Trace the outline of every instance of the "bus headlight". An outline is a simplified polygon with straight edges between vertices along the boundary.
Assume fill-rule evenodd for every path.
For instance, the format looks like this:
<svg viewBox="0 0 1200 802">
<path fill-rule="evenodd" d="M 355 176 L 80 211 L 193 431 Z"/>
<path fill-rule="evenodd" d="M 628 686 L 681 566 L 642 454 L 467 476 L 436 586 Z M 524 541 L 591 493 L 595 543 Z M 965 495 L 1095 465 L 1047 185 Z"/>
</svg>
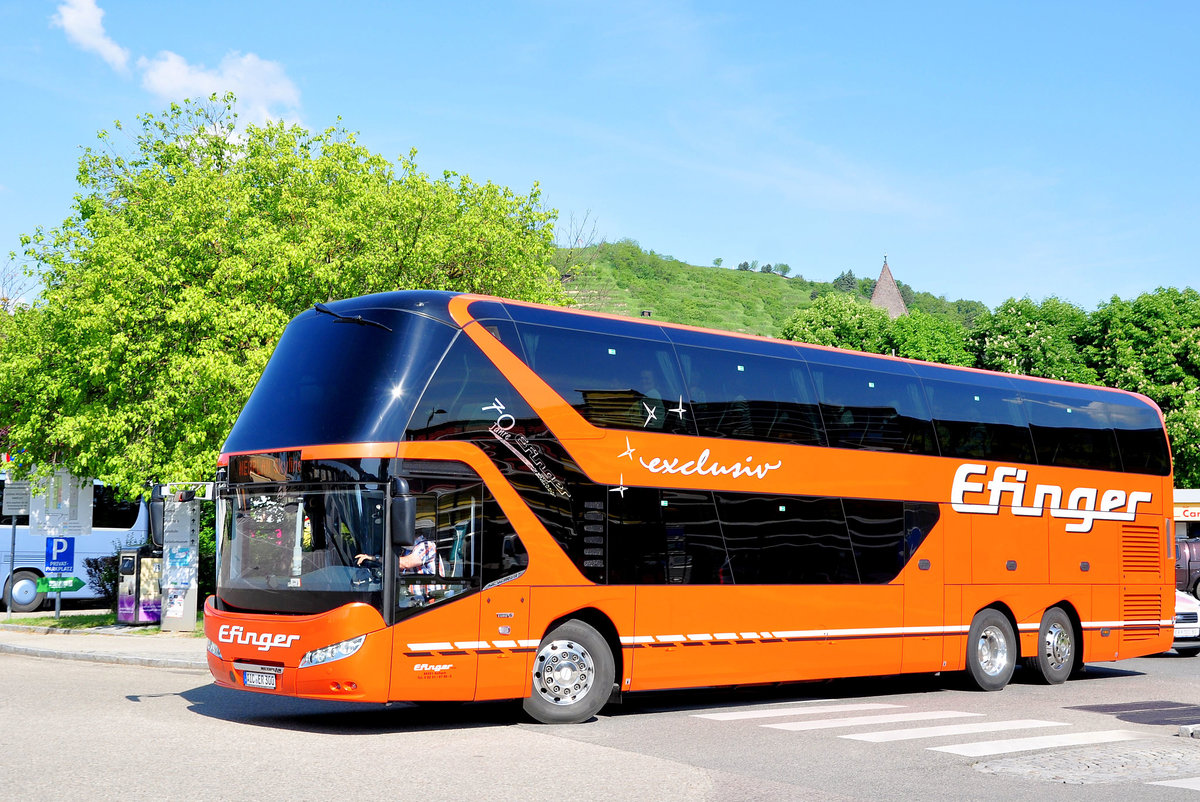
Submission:
<svg viewBox="0 0 1200 802">
<path fill-rule="evenodd" d="M 314 650 L 305 654 L 299 664 L 300 668 L 318 665 L 342 659 L 351 656 L 357 652 L 365 641 L 365 634 L 327 647 Z"/>
<path fill-rule="evenodd" d="M 224 660 L 223 655 L 222 655 L 218 645 L 214 642 L 210 640 L 207 640 L 207 651 L 215 656 L 219 659 Z"/>
</svg>

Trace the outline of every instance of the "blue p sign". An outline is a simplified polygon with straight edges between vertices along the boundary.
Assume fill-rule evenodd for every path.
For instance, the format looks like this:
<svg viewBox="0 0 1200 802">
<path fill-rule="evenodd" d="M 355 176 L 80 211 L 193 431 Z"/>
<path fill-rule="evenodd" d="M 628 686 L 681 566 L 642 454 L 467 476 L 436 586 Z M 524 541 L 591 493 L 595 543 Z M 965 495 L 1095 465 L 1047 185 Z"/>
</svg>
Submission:
<svg viewBox="0 0 1200 802">
<path fill-rule="evenodd" d="M 45 568 L 48 572 L 74 572 L 74 537 L 46 537 Z"/>
</svg>

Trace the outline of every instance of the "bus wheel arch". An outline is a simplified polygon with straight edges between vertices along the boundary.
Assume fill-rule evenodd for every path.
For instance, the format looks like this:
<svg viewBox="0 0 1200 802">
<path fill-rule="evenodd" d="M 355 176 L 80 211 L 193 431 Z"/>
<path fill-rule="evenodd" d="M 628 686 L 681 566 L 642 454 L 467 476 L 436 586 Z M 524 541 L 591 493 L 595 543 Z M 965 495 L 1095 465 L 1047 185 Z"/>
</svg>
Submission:
<svg viewBox="0 0 1200 802">
<path fill-rule="evenodd" d="M 593 717 L 609 700 L 616 675 L 614 651 L 608 639 L 591 621 L 602 623 L 607 618 L 575 613 L 553 623 L 542 638 L 533 662 L 529 692 L 523 703 L 524 711 L 538 722 L 550 724 L 580 723 Z"/>
<path fill-rule="evenodd" d="M 1077 612 L 1069 602 L 1061 601 L 1045 610 L 1039 626 L 1036 652 L 1024 658 L 1024 665 L 1039 682 L 1052 685 L 1063 683 L 1082 666 L 1082 627 Z"/>
<path fill-rule="evenodd" d="M 9 582 L 11 586 L 5 588 L 6 598 L 11 598 L 12 612 L 32 612 L 40 609 L 44 602 L 46 596 L 45 592 L 36 590 L 37 580 L 42 576 L 38 571 L 27 569 L 18 569 L 11 576 Z"/>
<path fill-rule="evenodd" d="M 966 653 L 967 674 L 978 689 L 986 691 L 997 691 L 1003 689 L 1010 680 L 1019 656 L 1019 641 L 1015 634 L 1017 630 L 1010 611 L 1001 605 L 994 605 L 982 609 L 973 618 L 968 635 Z"/>
</svg>

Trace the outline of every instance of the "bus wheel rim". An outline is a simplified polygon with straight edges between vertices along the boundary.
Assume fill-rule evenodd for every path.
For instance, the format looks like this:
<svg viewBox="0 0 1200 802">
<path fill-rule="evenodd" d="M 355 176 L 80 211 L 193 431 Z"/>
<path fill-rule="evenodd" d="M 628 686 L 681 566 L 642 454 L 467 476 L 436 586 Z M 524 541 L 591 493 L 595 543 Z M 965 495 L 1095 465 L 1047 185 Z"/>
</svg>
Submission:
<svg viewBox="0 0 1200 802">
<path fill-rule="evenodd" d="M 537 655 L 534 676 L 534 686 L 537 693 L 546 701 L 556 706 L 568 706 L 579 702 L 589 691 L 595 671 L 594 661 L 589 651 L 575 641 L 555 640 L 544 645 Z"/>
<path fill-rule="evenodd" d="M 1072 644 L 1069 632 L 1058 623 L 1053 623 L 1047 629 L 1044 645 L 1044 656 L 1050 667 L 1055 670 L 1060 670 L 1069 663 L 1072 656 Z"/>
<path fill-rule="evenodd" d="M 23 606 L 32 603 L 37 596 L 36 581 L 28 579 L 20 575 L 14 584 L 11 591 L 14 604 Z"/>
<path fill-rule="evenodd" d="M 996 626 L 988 626 L 980 634 L 977 646 L 977 654 L 980 667 L 987 676 L 998 676 L 1005 670 L 1008 664 L 1008 643 L 1002 632 Z"/>
</svg>

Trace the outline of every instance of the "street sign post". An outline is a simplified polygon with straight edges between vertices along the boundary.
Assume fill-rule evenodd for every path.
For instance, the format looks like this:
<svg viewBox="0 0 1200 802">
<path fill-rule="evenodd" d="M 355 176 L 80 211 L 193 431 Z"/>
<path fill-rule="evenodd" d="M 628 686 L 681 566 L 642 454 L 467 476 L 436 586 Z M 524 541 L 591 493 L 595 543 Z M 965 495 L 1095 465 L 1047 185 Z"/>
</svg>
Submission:
<svg viewBox="0 0 1200 802">
<path fill-rule="evenodd" d="M 5 516 L 9 516 L 11 523 L 11 535 L 9 565 L 9 577 L 5 584 L 6 598 L 6 620 L 12 620 L 12 576 L 15 566 L 15 556 L 17 517 L 30 515 L 30 483 L 26 481 L 7 481 L 4 488 L 2 505 L 0 511 Z"/>
<path fill-rule="evenodd" d="M 54 576 L 55 577 L 40 577 L 37 581 L 37 590 L 40 592 L 53 592 L 58 593 L 75 591 L 83 588 L 86 584 L 83 580 L 78 577 L 74 577 Z"/>
</svg>

